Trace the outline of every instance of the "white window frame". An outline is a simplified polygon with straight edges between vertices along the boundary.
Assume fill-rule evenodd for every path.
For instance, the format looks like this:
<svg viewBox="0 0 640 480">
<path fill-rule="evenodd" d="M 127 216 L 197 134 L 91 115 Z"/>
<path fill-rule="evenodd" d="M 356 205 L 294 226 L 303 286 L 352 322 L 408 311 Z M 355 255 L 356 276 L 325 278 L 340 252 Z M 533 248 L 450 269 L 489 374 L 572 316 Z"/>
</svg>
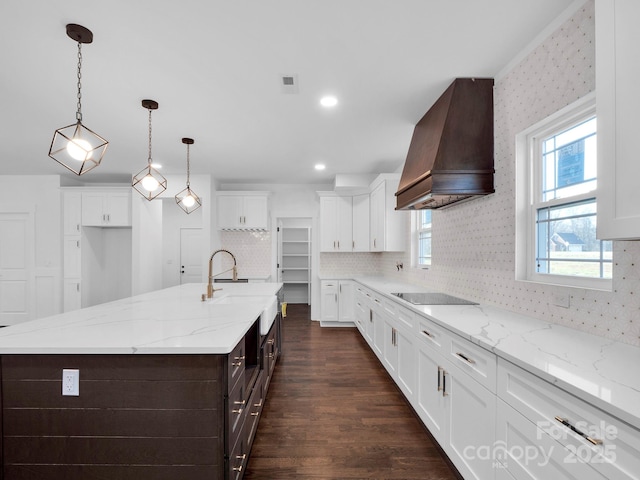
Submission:
<svg viewBox="0 0 640 480">
<path fill-rule="evenodd" d="M 581 288 L 612 291 L 612 279 L 544 274 L 536 273 L 536 205 L 538 201 L 538 193 L 536 189 L 541 183 L 539 163 L 540 156 L 539 141 L 592 116 L 596 115 L 596 104 L 595 93 L 591 93 L 539 122 L 520 133 L 516 137 L 516 280 Z M 597 205 L 597 190 L 577 196 L 552 201 L 557 204 L 571 203 L 580 199 L 596 198 Z"/>
<path fill-rule="evenodd" d="M 432 248 L 433 246 L 433 238 L 432 234 L 433 226 L 433 215 L 431 219 L 431 228 L 421 228 L 422 223 L 420 217 L 424 210 L 415 210 L 412 217 L 413 229 L 413 239 L 412 243 L 413 251 L 413 265 L 418 268 L 429 268 L 432 263 L 432 254 L 426 263 L 420 263 L 420 244 L 421 242 L 420 237 L 422 232 L 428 232 L 431 234 Z"/>
</svg>

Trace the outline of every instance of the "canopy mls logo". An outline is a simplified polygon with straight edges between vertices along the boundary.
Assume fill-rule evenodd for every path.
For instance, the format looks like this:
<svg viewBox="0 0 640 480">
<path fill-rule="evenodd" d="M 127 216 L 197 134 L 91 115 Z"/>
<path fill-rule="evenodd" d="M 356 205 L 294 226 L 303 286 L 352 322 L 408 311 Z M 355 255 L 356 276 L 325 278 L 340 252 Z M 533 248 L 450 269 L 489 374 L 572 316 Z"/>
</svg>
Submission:
<svg viewBox="0 0 640 480">
<path fill-rule="evenodd" d="M 597 425 L 591 425 L 586 422 L 577 422 L 573 425 L 565 419 L 558 417 L 553 421 L 540 421 L 536 423 L 536 437 L 537 441 L 552 440 L 553 445 L 513 445 L 509 446 L 505 441 L 499 440 L 490 445 L 473 446 L 469 445 L 464 448 L 463 457 L 467 460 L 491 461 L 494 468 L 506 468 L 511 460 L 523 466 L 534 465 L 541 467 L 547 466 L 557 449 L 559 456 L 555 458 L 567 464 L 580 463 L 616 463 L 616 446 L 611 442 L 619 436 L 617 428 L 602 421 Z"/>
</svg>

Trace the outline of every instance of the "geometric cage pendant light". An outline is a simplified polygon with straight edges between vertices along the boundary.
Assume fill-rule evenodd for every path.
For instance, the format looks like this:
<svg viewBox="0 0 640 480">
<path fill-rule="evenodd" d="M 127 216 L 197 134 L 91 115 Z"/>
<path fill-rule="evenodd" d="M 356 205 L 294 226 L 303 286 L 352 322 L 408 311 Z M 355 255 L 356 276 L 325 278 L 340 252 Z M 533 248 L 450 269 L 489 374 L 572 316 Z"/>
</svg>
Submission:
<svg viewBox="0 0 640 480">
<path fill-rule="evenodd" d="M 66 29 L 67 35 L 78 43 L 77 90 L 77 100 L 76 123 L 61 128 L 55 131 L 51 144 L 49 152 L 50 157 L 77 175 L 82 175 L 96 167 L 100 164 L 108 146 L 108 141 L 82 124 L 81 99 L 81 83 L 82 51 L 81 47 L 83 43 L 92 43 L 93 35 L 91 31 L 84 27 L 76 24 L 67 24 Z"/>
<path fill-rule="evenodd" d="M 175 196 L 176 203 L 188 214 L 198 209 L 202 204 L 201 200 L 196 193 L 191 190 L 190 185 L 190 160 L 189 149 L 190 145 L 194 144 L 194 140 L 190 138 L 182 138 L 182 143 L 187 145 L 187 175 L 186 188 L 176 195 Z"/>
<path fill-rule="evenodd" d="M 148 166 L 133 176 L 132 183 L 133 188 L 149 201 L 155 198 L 167 189 L 167 180 L 156 169 L 152 167 L 152 126 L 151 117 L 152 111 L 158 109 L 158 103 L 153 100 L 146 99 L 142 101 L 142 106 L 149 110 L 148 143 Z"/>
</svg>

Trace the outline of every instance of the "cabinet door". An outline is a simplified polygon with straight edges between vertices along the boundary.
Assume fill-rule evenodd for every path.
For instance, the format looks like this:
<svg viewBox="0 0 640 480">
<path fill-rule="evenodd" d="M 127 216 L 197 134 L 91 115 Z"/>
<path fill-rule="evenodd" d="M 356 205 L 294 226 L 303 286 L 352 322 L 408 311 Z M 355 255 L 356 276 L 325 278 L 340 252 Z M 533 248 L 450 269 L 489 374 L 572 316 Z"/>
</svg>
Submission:
<svg viewBox="0 0 640 480">
<path fill-rule="evenodd" d="M 106 206 L 105 211 L 107 223 L 108 226 L 131 226 L 131 192 L 113 192 L 106 195 Z"/>
<path fill-rule="evenodd" d="M 221 195 L 217 197 L 218 209 L 217 207 L 218 215 L 218 223 L 219 229 L 236 229 L 241 227 L 242 207 L 242 197 L 229 195 Z"/>
<path fill-rule="evenodd" d="M 341 280 L 339 283 L 339 322 L 356 322 L 355 297 L 355 283 L 352 281 L 345 281 Z"/>
<path fill-rule="evenodd" d="M 82 220 L 82 197 L 80 193 L 72 192 L 64 192 L 63 199 L 63 235 L 76 235 L 80 234 L 80 228 Z"/>
<path fill-rule="evenodd" d="M 105 222 L 105 196 L 103 192 L 82 192 L 82 226 L 103 226 Z"/>
<path fill-rule="evenodd" d="M 638 60 L 637 47 L 640 43 L 640 30 L 637 25 L 640 14 L 640 3 L 636 0 L 598 0 L 596 4 L 596 66 L 598 133 L 598 193 L 597 238 L 602 239 L 640 239 L 640 191 L 637 187 L 637 179 L 640 175 L 640 164 L 637 152 L 637 117 L 640 110 L 640 95 L 636 81 L 640 75 L 640 64 Z"/>
<path fill-rule="evenodd" d="M 353 244 L 352 235 L 353 224 L 352 215 L 353 215 L 352 208 L 352 197 L 337 197 L 337 251 L 344 252 L 352 252 L 352 242 Z"/>
<path fill-rule="evenodd" d="M 81 254 L 80 235 L 75 236 L 64 236 L 63 247 L 63 274 L 65 278 L 81 278 Z"/>
<path fill-rule="evenodd" d="M 397 366 L 397 383 L 408 400 L 412 402 L 415 394 L 416 376 L 416 348 L 413 334 L 405 332 L 402 328 L 396 329 L 396 344 L 398 353 Z"/>
<path fill-rule="evenodd" d="M 337 238 L 338 234 L 337 227 L 337 197 L 320 197 L 320 252 L 334 252 L 337 248 Z"/>
<path fill-rule="evenodd" d="M 420 345 L 417 352 L 418 357 L 417 362 L 417 381 L 416 396 L 414 401 L 414 405 L 419 416 L 425 425 L 437 441 L 442 444 L 445 439 L 446 433 L 446 400 L 442 393 L 442 378 L 443 370 L 441 357 L 426 346 Z"/>
<path fill-rule="evenodd" d="M 385 332 L 385 326 L 384 315 L 381 314 L 381 306 L 375 306 L 372 310 L 372 335 L 373 349 L 382 362 L 384 356 Z"/>
<path fill-rule="evenodd" d="M 484 448 L 495 446 L 496 406 L 496 395 L 465 374 L 450 362 L 446 362 L 444 365 L 443 380 L 444 393 L 448 403 L 447 408 L 448 441 L 442 446 L 449 457 L 457 457 L 454 461 L 465 479 L 491 479 L 495 476 L 493 457 L 482 454 Z"/>
<path fill-rule="evenodd" d="M 81 287 L 79 278 L 64 278 L 63 295 L 63 311 L 67 312 L 79 309 L 81 308 Z"/>
<path fill-rule="evenodd" d="M 383 364 L 393 379 L 397 382 L 397 373 L 398 353 L 396 337 L 397 335 L 397 330 L 393 322 L 389 318 L 384 318 L 383 323 L 384 332 L 383 357 Z"/>
<path fill-rule="evenodd" d="M 321 317 L 323 321 L 338 321 L 338 281 L 321 281 Z"/>
<path fill-rule="evenodd" d="M 242 224 L 243 228 L 251 229 L 264 230 L 268 229 L 268 197 L 255 195 L 257 196 L 247 196 L 243 197 L 242 212 Z"/>
<path fill-rule="evenodd" d="M 353 236 L 352 247 L 353 252 L 365 252 L 369 251 L 370 235 L 370 205 L 369 194 L 365 195 L 359 195 L 352 198 L 353 225 L 352 232 Z"/>
<path fill-rule="evenodd" d="M 384 214 L 385 200 L 384 181 L 372 191 L 370 195 L 370 251 L 383 251 L 385 247 L 384 242 Z"/>
</svg>

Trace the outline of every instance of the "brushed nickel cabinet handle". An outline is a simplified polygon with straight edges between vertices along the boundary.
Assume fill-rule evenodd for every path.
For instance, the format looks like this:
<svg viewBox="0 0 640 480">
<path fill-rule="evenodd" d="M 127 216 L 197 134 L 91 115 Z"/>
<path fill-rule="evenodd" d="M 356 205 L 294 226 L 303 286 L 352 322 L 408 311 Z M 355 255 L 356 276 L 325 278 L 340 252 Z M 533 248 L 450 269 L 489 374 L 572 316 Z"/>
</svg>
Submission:
<svg viewBox="0 0 640 480">
<path fill-rule="evenodd" d="M 426 330 L 422 330 L 422 333 L 432 339 L 434 338 L 434 337 L 431 333 Z"/>
<path fill-rule="evenodd" d="M 253 412 L 249 415 L 256 417 L 259 416 L 259 412 Z"/>
<path fill-rule="evenodd" d="M 240 401 L 234 401 L 234 405 L 245 405 L 246 403 L 246 401 L 244 400 Z"/>
<path fill-rule="evenodd" d="M 233 413 L 240 415 L 243 411 L 245 409 L 240 408 L 238 409 L 233 409 L 232 412 Z"/>
<path fill-rule="evenodd" d="M 470 364 L 475 364 L 476 362 L 476 361 L 460 352 L 457 352 L 456 355 L 465 361 Z"/>
<path fill-rule="evenodd" d="M 438 366 L 437 371 L 438 376 L 437 381 L 437 391 L 442 391 L 441 376 L 441 375 L 443 371 L 442 367 Z"/>
<path fill-rule="evenodd" d="M 582 437 L 593 445 L 597 446 L 603 444 L 603 440 L 594 438 L 589 436 L 577 428 L 568 421 L 568 419 L 559 416 L 555 416 L 555 420 L 557 421 L 575 433 Z"/>
<path fill-rule="evenodd" d="M 446 370 L 443 370 L 442 379 L 443 388 L 442 389 L 443 397 L 446 396 L 448 396 L 448 392 L 446 390 L 446 377 L 447 373 Z"/>
</svg>

